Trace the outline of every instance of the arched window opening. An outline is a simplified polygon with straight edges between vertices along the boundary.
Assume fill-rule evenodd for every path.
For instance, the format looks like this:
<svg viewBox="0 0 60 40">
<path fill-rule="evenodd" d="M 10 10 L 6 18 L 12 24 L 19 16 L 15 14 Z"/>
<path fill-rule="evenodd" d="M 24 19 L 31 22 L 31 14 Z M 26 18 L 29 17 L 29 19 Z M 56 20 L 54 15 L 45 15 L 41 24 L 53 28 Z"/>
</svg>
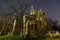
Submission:
<svg viewBox="0 0 60 40">
<path fill-rule="evenodd" d="M 37 24 L 32 23 L 31 26 L 31 30 L 35 30 L 36 32 L 37 28 Z"/>
<path fill-rule="evenodd" d="M 31 24 L 31 30 L 33 30 L 34 24 Z"/>
<path fill-rule="evenodd" d="M 30 34 L 30 22 L 28 22 L 28 34 Z"/>
<path fill-rule="evenodd" d="M 35 30 L 37 30 L 37 24 L 35 24 L 34 27 Z"/>
</svg>

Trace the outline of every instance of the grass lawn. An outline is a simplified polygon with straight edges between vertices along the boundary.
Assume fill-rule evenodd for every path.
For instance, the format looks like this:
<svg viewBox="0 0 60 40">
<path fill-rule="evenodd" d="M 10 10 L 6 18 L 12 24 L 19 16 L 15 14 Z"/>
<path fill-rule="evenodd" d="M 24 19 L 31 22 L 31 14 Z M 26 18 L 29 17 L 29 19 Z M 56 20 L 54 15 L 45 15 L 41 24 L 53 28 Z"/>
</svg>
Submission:
<svg viewBox="0 0 60 40">
<path fill-rule="evenodd" d="M 0 40 L 21 40 L 23 39 L 19 36 L 0 36 Z"/>
<path fill-rule="evenodd" d="M 15 35 L 13 36 L 0 36 L 0 40 L 21 40 L 23 39 L 19 36 L 21 35 Z M 30 39 L 33 40 L 60 40 L 60 37 L 55 36 L 53 37 L 39 37 L 35 39 L 35 38 Z"/>
</svg>

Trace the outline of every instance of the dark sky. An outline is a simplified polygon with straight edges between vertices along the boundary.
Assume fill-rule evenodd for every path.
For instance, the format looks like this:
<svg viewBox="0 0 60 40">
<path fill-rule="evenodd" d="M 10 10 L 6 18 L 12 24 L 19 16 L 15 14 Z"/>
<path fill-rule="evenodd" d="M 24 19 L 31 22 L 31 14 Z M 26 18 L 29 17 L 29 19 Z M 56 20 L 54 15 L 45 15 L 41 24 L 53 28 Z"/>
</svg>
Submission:
<svg viewBox="0 0 60 40">
<path fill-rule="evenodd" d="M 32 5 L 34 5 L 36 9 L 37 10 L 41 8 L 45 13 L 48 18 L 50 17 L 51 18 L 54 20 L 57 20 L 60 24 L 60 0 L 35 0 L 36 1 L 32 2 Z M 4 3 L 0 3 L 0 9 L 5 9 L 3 10 L 5 11 L 9 9 L 8 8 Z M 8 12 L 10 11 L 6 11 Z M 2 10 L 0 10 L 0 11 L 1 11 Z"/>
<path fill-rule="evenodd" d="M 35 0 L 33 3 L 33 4 L 37 10 L 38 9 L 41 8 L 46 14 L 47 17 L 49 18 L 49 17 L 53 19 L 53 20 L 57 20 L 59 23 L 60 25 L 60 0 Z"/>
</svg>

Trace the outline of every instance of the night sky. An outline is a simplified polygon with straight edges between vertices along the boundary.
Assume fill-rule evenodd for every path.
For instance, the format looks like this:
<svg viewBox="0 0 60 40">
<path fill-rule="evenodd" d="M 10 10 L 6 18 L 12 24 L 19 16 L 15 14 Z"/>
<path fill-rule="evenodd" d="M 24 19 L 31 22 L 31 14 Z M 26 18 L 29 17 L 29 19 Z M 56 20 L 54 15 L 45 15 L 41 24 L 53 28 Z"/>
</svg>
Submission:
<svg viewBox="0 0 60 40">
<path fill-rule="evenodd" d="M 49 18 L 50 18 L 54 20 L 55 21 L 56 19 L 59 23 L 60 25 L 60 0 L 37 0 L 33 2 L 34 7 L 35 5 L 36 10 L 40 8 L 44 11 L 48 19 Z"/>
<path fill-rule="evenodd" d="M 60 25 L 60 0 L 36 0 L 33 2 L 31 2 L 33 6 L 34 5 L 36 10 L 40 9 L 41 8 L 45 13 L 47 18 L 50 18 L 54 20 L 57 20 L 59 23 Z M 0 2 L 0 12 L 2 8 L 3 9 L 5 10 L 2 10 L 6 12 L 6 10 L 8 10 L 8 8 L 5 4 Z M 7 11 L 7 12 L 8 12 L 9 11 Z M 1 15 L 1 14 L 0 13 L 0 15 Z"/>
</svg>

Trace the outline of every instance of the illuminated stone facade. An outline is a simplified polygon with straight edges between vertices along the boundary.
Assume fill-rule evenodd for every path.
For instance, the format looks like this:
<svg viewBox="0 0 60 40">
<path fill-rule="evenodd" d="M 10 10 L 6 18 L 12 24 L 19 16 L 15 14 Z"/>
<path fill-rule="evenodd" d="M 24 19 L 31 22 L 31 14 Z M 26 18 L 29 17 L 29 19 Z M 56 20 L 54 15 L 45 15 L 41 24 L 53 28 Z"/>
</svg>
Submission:
<svg viewBox="0 0 60 40">
<path fill-rule="evenodd" d="M 31 8 L 30 14 L 25 14 L 23 17 L 23 25 L 24 23 L 23 28 L 23 35 L 25 35 L 29 34 L 31 36 L 40 36 L 40 34 L 44 34 L 40 31 L 44 31 L 42 30 L 47 31 L 44 29 L 46 29 L 48 25 L 46 19 L 46 17 L 44 13 L 41 9 L 37 11 L 33 8 L 35 7 L 33 5 Z"/>
</svg>

